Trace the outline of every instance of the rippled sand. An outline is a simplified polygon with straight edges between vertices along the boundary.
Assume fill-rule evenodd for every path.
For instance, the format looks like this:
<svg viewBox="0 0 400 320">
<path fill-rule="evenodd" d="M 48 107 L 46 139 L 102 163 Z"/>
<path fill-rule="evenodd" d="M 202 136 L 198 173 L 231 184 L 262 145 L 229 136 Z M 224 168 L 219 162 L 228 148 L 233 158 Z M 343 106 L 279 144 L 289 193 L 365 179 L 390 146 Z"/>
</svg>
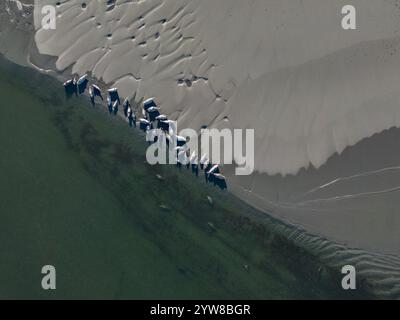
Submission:
<svg viewBox="0 0 400 320">
<path fill-rule="evenodd" d="M 7 56 L 20 63 L 27 64 L 46 72 L 68 76 L 72 73 L 82 74 L 89 71 L 108 86 L 117 86 L 122 94 L 140 103 L 144 97 L 154 96 L 168 116 L 179 121 L 181 127 L 200 128 L 203 124 L 213 127 L 256 128 L 256 173 L 249 177 L 235 177 L 229 167 L 224 168 L 232 190 L 236 195 L 265 212 L 316 235 L 314 248 L 331 253 L 323 239 L 334 241 L 363 259 L 357 262 L 364 271 L 375 275 L 375 266 L 386 266 L 395 273 L 398 268 L 400 232 L 398 163 L 400 159 L 397 149 L 400 102 L 398 91 L 400 73 L 398 33 L 400 29 L 399 9 L 393 1 L 352 1 L 358 11 L 358 31 L 344 31 L 340 27 L 342 1 L 218 1 L 181 1 L 175 0 L 117 1 L 115 6 L 107 6 L 104 2 L 92 1 L 83 9 L 80 0 L 69 0 L 60 6 L 57 31 L 40 31 L 40 10 L 35 10 L 36 35 L 22 32 L 24 19 L 15 18 L 20 28 L 10 28 L 8 13 L 1 11 L 1 23 L 11 31 L 0 35 L 1 42 L 13 45 L 1 46 Z M 398 292 L 398 287 L 391 285 L 392 292 Z M 45 0 L 40 5 L 57 1 Z M 397 279 L 389 273 L 385 277 Z M 33 32 L 33 25 L 26 27 Z"/>
</svg>

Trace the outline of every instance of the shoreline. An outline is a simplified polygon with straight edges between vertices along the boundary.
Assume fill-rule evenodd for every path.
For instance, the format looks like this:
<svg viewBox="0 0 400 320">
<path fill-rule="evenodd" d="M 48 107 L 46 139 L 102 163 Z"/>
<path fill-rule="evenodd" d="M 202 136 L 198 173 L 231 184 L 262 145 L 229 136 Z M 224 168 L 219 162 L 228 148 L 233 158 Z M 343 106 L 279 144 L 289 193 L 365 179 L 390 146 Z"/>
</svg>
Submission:
<svg viewBox="0 0 400 320">
<path fill-rule="evenodd" d="M 391 202 L 400 206 L 395 195 L 386 200 L 384 191 L 393 188 L 394 181 L 388 181 L 387 185 L 379 181 L 385 178 L 377 176 L 375 180 L 369 181 L 369 185 L 383 185 L 377 190 L 382 192 L 381 206 L 373 209 L 373 199 L 367 199 L 369 204 L 363 204 L 363 200 L 359 199 L 358 190 L 363 188 L 365 181 L 354 179 L 349 186 L 345 185 L 346 195 L 350 196 L 351 201 L 336 202 L 335 199 L 341 197 L 343 188 L 340 184 L 328 189 L 325 193 L 315 192 L 305 197 L 303 196 L 309 192 L 341 177 L 350 177 L 360 173 L 392 166 L 400 161 L 400 154 L 394 153 L 390 155 L 390 150 L 396 147 L 393 138 L 389 144 L 383 138 L 379 139 L 372 137 L 364 140 L 355 146 L 346 148 L 341 155 L 333 155 L 326 164 L 317 170 L 311 167 L 302 170 L 295 176 L 287 176 L 260 174 L 256 172 L 250 177 L 236 177 L 227 166 L 224 171 L 232 186 L 235 184 L 236 194 L 244 200 L 281 220 L 319 234 L 332 240 L 345 242 L 351 247 L 358 247 L 368 250 L 400 255 L 399 249 L 396 244 L 400 241 L 400 236 L 395 234 L 400 222 L 393 205 L 386 205 Z M 30 41 L 25 44 L 21 44 L 19 27 L 14 30 L 16 41 L 11 43 L 17 47 L 24 46 L 21 50 L 6 49 L 3 45 L 2 50 L 9 50 L 18 52 L 17 59 L 21 64 L 26 65 L 28 56 L 33 68 L 53 74 L 63 82 L 69 78 L 73 70 L 72 65 L 62 72 L 50 71 L 55 69 L 55 57 L 48 56 L 39 54 L 34 39 L 32 16 L 28 16 L 23 19 L 16 12 L 12 19 L 23 30 L 26 19 L 30 24 L 23 37 L 29 36 Z M 388 146 L 379 151 L 386 156 L 383 159 L 373 151 L 378 148 L 376 144 Z M 375 144 L 369 144 L 370 153 L 366 154 L 365 141 L 378 140 Z M 176 113 L 170 114 L 163 106 L 163 111 L 174 121 Z M 364 164 L 364 158 L 369 156 L 372 160 Z M 320 202 L 325 198 L 331 198 L 331 202 Z M 141 98 L 141 93 L 137 93 L 135 100 Z M 268 153 L 262 161 L 268 162 Z M 384 213 L 381 219 L 377 212 Z M 0 2 L 0 9 L 6 4 Z M 389 226 L 385 221 L 393 221 Z M 126 93 L 131 96 L 135 91 Z M 113 81 L 107 87 L 114 86 Z M 199 112 L 198 118 L 204 118 Z M 372 229 L 371 224 L 378 227 Z M 365 192 L 377 191 L 373 189 Z M 366 238 L 365 234 L 371 235 Z M 190 90 L 194 90 L 194 85 Z"/>
<path fill-rule="evenodd" d="M 314 250 L 321 250 L 318 254 L 324 255 L 323 251 L 329 246 L 329 247 L 326 253 L 329 261 L 329 255 L 332 254 L 332 248 L 337 251 L 342 246 L 340 250 L 344 252 L 343 255 L 349 254 L 351 257 L 347 257 L 343 258 L 342 263 L 344 260 L 349 261 L 357 261 L 357 256 L 364 256 L 366 251 L 362 250 L 346 248 L 346 247 L 341 245 L 337 245 L 334 241 L 329 241 L 330 243 L 326 245 L 327 241 L 325 238 L 309 234 L 308 232 L 299 227 L 294 224 L 293 225 L 284 219 L 285 218 L 279 219 L 278 217 L 270 215 L 270 213 L 260 210 L 259 214 L 263 216 L 267 215 L 267 219 L 274 219 L 281 224 L 282 232 L 286 232 L 293 235 L 293 237 L 296 237 L 292 234 L 295 234 L 299 243 L 303 243 L 304 246 L 314 245 Z M 66 74 L 64 75 L 53 71 L 47 72 L 46 70 L 42 70 L 37 66 L 33 68 L 38 72 L 54 78 L 61 83 L 68 78 Z M 386 260 L 386 257 L 391 257 L 391 255 L 384 255 L 378 260 Z M 369 266 L 365 267 L 365 273 L 367 276 L 370 269 Z M 240 201 L 244 201 L 236 195 L 230 194 L 236 198 Z M 254 209 L 258 211 L 255 207 L 256 206 L 245 203 Z M 338 263 L 337 261 L 330 261 L 331 264 L 334 265 Z M 374 262 L 375 257 L 373 256 L 368 259 Z M 36 65 L 33 62 L 29 61 L 31 64 L 31 68 Z M 315 245 L 316 242 L 323 244 L 317 249 L 319 245 Z M 396 258 L 392 261 L 397 261 L 398 257 L 392 256 Z M 354 258 L 350 253 L 355 253 Z M 361 265 L 366 263 L 361 261 Z M 34 42 L 30 44 L 34 46 Z M 88 102 L 88 106 L 90 106 L 89 101 Z M 290 234 L 288 238 L 290 241 Z M 67 73 L 69 71 L 64 71 Z"/>
<path fill-rule="evenodd" d="M 341 252 L 344 257 L 348 249 L 333 242 L 308 233 L 304 230 L 272 216 L 265 212 L 245 202 L 229 191 L 225 192 L 215 190 L 219 197 L 230 203 L 232 207 L 243 208 L 240 215 L 228 218 L 239 223 L 238 229 L 243 229 L 252 234 L 247 228 L 254 230 L 254 235 L 263 239 L 264 227 L 268 235 L 272 234 L 273 242 L 277 242 L 277 250 L 282 250 L 281 246 L 290 251 L 292 255 L 285 258 L 290 260 L 294 258 L 306 264 L 309 264 L 310 272 L 316 272 L 316 270 L 325 270 L 324 273 L 329 274 L 328 278 L 335 278 L 340 283 L 340 264 L 336 259 L 330 260 L 323 256 L 329 256 L 333 252 L 328 250 L 324 252 L 319 250 L 317 243 L 321 242 L 326 246 L 329 242 L 329 249 L 333 248 L 335 254 Z M 364 291 L 369 295 L 375 296 L 375 292 L 371 288 L 369 281 L 361 276 L 360 279 L 360 287 L 358 293 L 362 295 Z M 104 104 L 96 104 L 94 108 L 107 122 L 108 113 Z M 183 169 L 178 175 L 186 176 L 201 188 L 205 187 L 204 183 L 197 181 L 190 173 Z M 86 108 L 91 109 L 90 101 L 87 95 L 82 95 L 77 98 L 71 98 L 71 100 L 76 99 L 79 106 L 83 102 L 87 103 Z M 124 126 L 123 117 L 116 118 L 112 116 L 113 123 L 117 126 L 122 128 Z M 131 129 L 131 134 L 140 139 L 144 137 L 139 130 Z M 45 73 L 39 73 L 52 79 L 62 86 L 61 79 Z M 348 256 L 344 258 L 350 262 L 354 262 L 353 258 Z M 383 292 L 379 296 L 384 297 L 388 294 Z M 268 237 L 261 241 L 269 243 Z M 357 251 L 356 255 L 366 254 Z M 39 71 L 29 68 L 34 72 Z M 314 243 L 314 248 L 309 245 Z"/>
<path fill-rule="evenodd" d="M 14 259 L 9 259 L 23 250 L 32 249 L 19 263 L 28 278 L 44 258 L 53 260 L 60 269 L 67 263 L 67 270 L 60 271 L 60 289 L 55 293 L 62 298 L 77 294 L 80 284 L 75 282 L 85 276 L 97 282 L 88 288 L 103 288 L 103 297 L 112 294 L 116 284 L 115 298 L 131 296 L 143 297 L 134 284 L 140 281 L 137 274 L 151 278 L 158 276 L 150 271 L 158 268 L 157 261 L 162 260 L 160 279 L 164 298 L 185 297 L 185 291 L 170 292 L 182 286 L 191 288 L 188 297 L 221 298 L 317 298 L 353 299 L 371 297 L 361 289 L 356 292 L 344 292 L 338 288 L 337 274 L 319 262 L 317 258 L 302 250 L 271 229 L 277 223 L 270 221 L 256 222 L 253 218 L 256 211 L 228 193 L 223 193 L 193 178 L 187 170 L 177 171 L 176 167 L 150 166 L 144 162 L 142 137 L 115 119 L 106 122 L 106 109 L 89 107 L 86 97 L 65 101 L 63 89 L 53 77 L 42 75 L 31 69 L 21 67 L 2 59 L 2 82 L 8 73 L 16 75 L 7 85 L 5 90 L 22 87 L 21 96 L 14 99 L 18 108 L 14 116 L 23 118 L 26 113 L 32 113 L 31 121 L 23 129 L 15 132 L 14 141 L 2 134 L 2 145 L 10 149 L 1 164 L 9 164 L 8 179 L 16 182 L 9 186 L 9 196 L 1 217 L 10 221 L 3 237 L 12 243 L 19 236 L 13 232 L 15 223 L 23 220 L 20 230 L 25 237 L 17 241 L 12 251 L 1 250 L 3 259 L 7 262 L 2 273 L 9 279 L 0 291 L 0 295 L 6 295 L 13 282 Z M 34 178 L 19 186 L 19 180 L 27 179 L 25 171 L 45 177 L 46 185 L 38 189 Z M 151 265 L 142 268 L 144 257 L 148 256 L 149 246 L 156 247 L 155 256 L 147 262 Z M 77 273 L 79 277 L 71 275 L 70 289 L 66 288 L 62 277 L 69 270 Z M 28 165 L 14 159 L 14 148 L 28 153 L 24 158 Z M 97 296 L 97 292 L 86 289 L 79 297 Z M 159 296 L 149 279 L 149 297 Z M 15 127 L 15 123 L 9 119 L 4 122 L 5 131 Z M 109 208 L 110 201 L 101 200 L 111 195 L 118 205 Z M 24 293 L 13 290 L 15 294 L 37 297 L 34 290 Z M 29 208 L 13 199 L 22 194 Z M 117 261 L 118 266 L 104 267 L 104 261 Z M 213 196 L 213 206 L 207 202 L 206 194 Z M 48 206 L 37 200 L 43 193 Z M 106 280 L 101 273 L 110 269 L 111 273 Z M 60 173 L 57 165 L 59 161 L 66 174 Z M 181 201 L 176 201 L 176 194 L 185 194 Z M 86 174 L 80 178 L 75 173 L 79 170 Z M 27 129 L 30 139 L 24 144 Z M 32 137 L 40 137 L 32 146 Z M 155 177 L 161 173 L 164 183 Z M 197 294 L 204 283 L 207 287 Z M 119 276 L 122 268 L 124 282 Z M 27 96 L 32 103 L 24 103 Z M 181 280 L 170 280 L 173 275 Z M 154 188 L 150 195 L 145 191 Z M 67 254 L 72 247 L 75 253 Z M 50 177 L 59 183 L 51 183 Z M 134 239 L 143 234 L 143 239 Z"/>
<path fill-rule="evenodd" d="M 358 32 L 344 34 L 332 12 L 339 12 L 341 1 L 315 2 L 322 14 L 316 15 L 305 9 L 300 0 L 290 1 L 291 11 L 285 2 L 246 0 L 233 4 L 208 0 L 180 1 L 148 0 L 137 2 L 123 2 L 107 9 L 104 3 L 92 1 L 83 9 L 77 0 L 68 0 L 59 6 L 57 29 L 53 31 L 36 30 L 35 38 L 39 51 L 57 57 L 32 58 L 46 69 L 54 69 L 47 64 L 55 62 L 58 70 L 72 71 L 81 75 L 89 72 L 113 87 L 118 87 L 121 96 L 135 96 L 136 102 L 145 97 L 156 97 L 164 113 L 172 120 L 179 120 L 180 127 L 198 130 L 204 125 L 216 128 L 255 128 L 255 168 L 257 173 L 247 177 L 237 177 L 224 168 L 225 177 L 242 188 L 236 194 L 281 219 L 300 226 L 309 231 L 354 247 L 400 256 L 400 217 L 397 209 L 400 205 L 399 170 L 392 176 L 385 174 L 366 177 L 367 173 L 398 165 L 400 158 L 396 139 L 392 139 L 383 130 L 399 125 L 398 106 L 400 102 L 398 91 L 400 62 L 399 38 L 392 33 L 398 26 L 398 17 L 393 16 L 378 27 L 366 21 Z M 396 9 L 391 2 L 383 5 L 357 0 L 357 6 L 365 8 L 365 18 L 377 19 Z M 254 24 L 234 23 L 235 19 L 229 18 L 229 13 L 237 17 L 250 15 Z M 220 38 L 213 30 L 226 30 L 227 37 Z M 36 26 L 40 26 L 40 11 L 36 10 Z M 294 36 L 299 30 L 307 31 L 300 37 Z M 212 7 L 214 16 L 206 13 Z M 400 140 L 400 128 L 396 136 Z M 398 192 L 389 192 L 397 187 Z"/>
</svg>

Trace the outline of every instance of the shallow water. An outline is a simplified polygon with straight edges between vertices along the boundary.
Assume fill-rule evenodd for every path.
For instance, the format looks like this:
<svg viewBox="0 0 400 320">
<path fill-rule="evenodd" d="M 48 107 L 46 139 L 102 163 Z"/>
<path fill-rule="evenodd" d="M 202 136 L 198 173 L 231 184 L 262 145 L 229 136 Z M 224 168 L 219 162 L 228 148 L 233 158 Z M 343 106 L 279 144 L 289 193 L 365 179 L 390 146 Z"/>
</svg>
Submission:
<svg viewBox="0 0 400 320">
<path fill-rule="evenodd" d="M 2 99 L 0 111 L 0 169 L 2 173 L 0 183 L 0 298 L 109 298 L 116 299 L 133 298 L 190 299 L 197 298 L 220 299 L 359 298 L 364 296 L 363 292 L 349 293 L 340 289 L 340 274 L 326 267 L 316 258 L 273 231 L 279 223 L 267 218 L 264 223 L 250 219 L 254 211 L 228 194 L 214 189 L 185 171 L 167 166 L 148 166 L 144 158 L 145 145 L 143 136 L 116 118 L 110 118 L 100 106 L 92 108 L 86 96 L 66 101 L 60 84 L 53 79 L 11 64 L 0 58 L 0 92 Z M 41 290 L 41 267 L 47 263 L 57 268 L 57 289 L 52 291 Z M 215 200 L 212 206 L 206 201 L 209 194 Z"/>
</svg>

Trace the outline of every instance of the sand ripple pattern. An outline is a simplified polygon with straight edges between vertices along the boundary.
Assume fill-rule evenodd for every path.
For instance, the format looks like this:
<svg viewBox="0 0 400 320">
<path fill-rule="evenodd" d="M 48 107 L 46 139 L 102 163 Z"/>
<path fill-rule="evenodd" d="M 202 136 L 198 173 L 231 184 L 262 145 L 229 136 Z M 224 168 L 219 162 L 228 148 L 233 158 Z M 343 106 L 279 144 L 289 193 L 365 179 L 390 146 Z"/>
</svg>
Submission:
<svg viewBox="0 0 400 320">
<path fill-rule="evenodd" d="M 36 41 L 40 52 L 58 57 L 56 68 L 80 74 L 88 72 L 109 84 L 119 86 L 124 96 L 134 97 L 137 101 L 150 96 L 156 96 L 164 111 L 172 118 L 179 119 L 181 127 L 199 129 L 203 124 L 215 127 L 256 128 L 256 170 L 270 174 L 295 174 L 302 168 L 312 165 L 318 169 L 332 155 L 378 132 L 400 125 L 400 100 L 397 85 L 400 81 L 399 37 L 400 25 L 399 11 L 396 0 L 376 1 L 353 0 L 353 4 L 361 11 L 358 32 L 345 32 L 341 27 L 339 15 L 343 1 L 294 0 L 271 1 L 259 0 L 222 1 L 208 0 L 90 0 L 63 0 L 58 7 L 58 25 L 55 31 L 41 30 L 40 7 L 47 3 L 56 5 L 57 0 L 39 0 L 35 6 Z"/>
<path fill-rule="evenodd" d="M 331 267 L 340 270 L 343 266 L 348 264 L 355 266 L 359 278 L 368 279 L 368 290 L 381 298 L 392 299 L 400 299 L 400 258 L 395 255 L 388 255 L 368 252 L 360 249 L 350 248 L 345 245 L 336 243 L 319 236 L 313 235 L 300 229 L 278 224 L 275 230 L 287 236 L 295 243 L 318 255 L 319 259 Z"/>
</svg>

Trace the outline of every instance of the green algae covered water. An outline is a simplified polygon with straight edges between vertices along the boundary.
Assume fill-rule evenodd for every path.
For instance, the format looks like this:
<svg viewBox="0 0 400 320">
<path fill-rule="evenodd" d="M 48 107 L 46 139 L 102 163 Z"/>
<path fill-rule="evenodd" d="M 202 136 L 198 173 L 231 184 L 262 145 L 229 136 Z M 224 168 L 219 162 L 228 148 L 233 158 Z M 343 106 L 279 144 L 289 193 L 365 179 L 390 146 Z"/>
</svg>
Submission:
<svg viewBox="0 0 400 320">
<path fill-rule="evenodd" d="M 251 210 L 228 194 L 217 191 L 185 171 L 167 166 L 149 166 L 145 161 L 145 143 L 142 135 L 117 119 L 109 117 L 99 106 L 92 108 L 85 97 L 66 100 L 62 86 L 55 80 L 31 70 L 16 66 L 0 58 L 0 174 L 0 298 L 57 299 L 298 299 L 325 298 L 360 298 L 363 294 L 351 295 L 340 289 L 340 279 L 338 273 L 320 264 L 317 259 L 271 231 L 269 220 L 262 224 L 251 219 Z M 47 264 L 55 266 L 57 274 L 57 290 L 44 291 L 41 286 L 41 268 Z M 211 194 L 214 200 L 212 206 L 206 199 Z"/>
</svg>

